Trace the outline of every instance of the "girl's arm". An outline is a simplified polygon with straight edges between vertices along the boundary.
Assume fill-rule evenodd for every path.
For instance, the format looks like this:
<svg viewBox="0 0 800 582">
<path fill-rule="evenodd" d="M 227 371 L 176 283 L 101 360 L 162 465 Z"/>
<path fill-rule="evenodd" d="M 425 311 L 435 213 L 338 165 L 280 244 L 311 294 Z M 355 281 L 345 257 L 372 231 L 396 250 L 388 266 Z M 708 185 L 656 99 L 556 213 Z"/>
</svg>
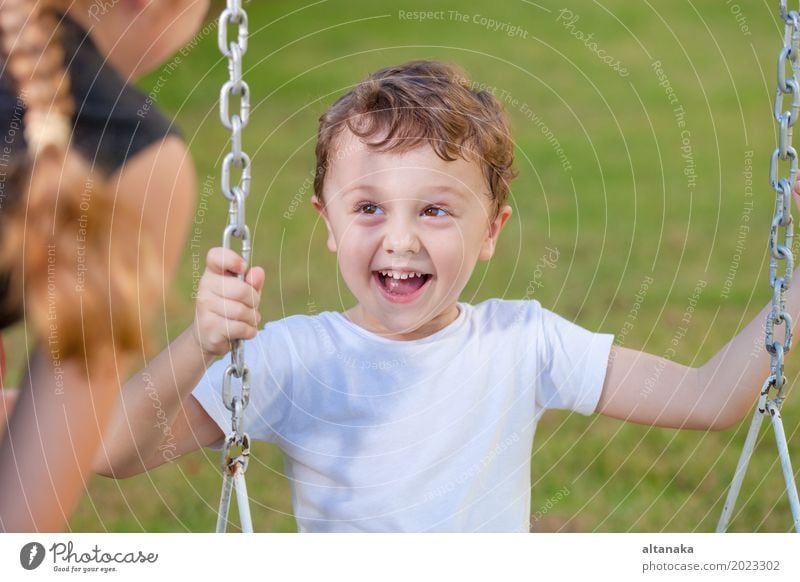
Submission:
<svg viewBox="0 0 800 582">
<path fill-rule="evenodd" d="M 154 250 L 153 257 L 159 260 L 155 273 L 164 281 L 164 296 L 160 301 L 166 304 L 166 294 L 170 289 L 170 284 L 185 249 L 196 203 L 197 178 L 193 160 L 184 142 L 177 136 L 169 136 L 144 149 L 128 160 L 109 180 L 109 195 L 126 202 L 125 207 L 138 210 L 138 214 L 131 216 L 116 213 L 115 220 L 121 222 L 135 221 L 138 225 L 140 239 L 147 242 Z M 141 265 L 142 273 L 151 273 L 154 265 Z M 141 241 L 127 241 L 127 244 L 141 245 Z"/>
<path fill-rule="evenodd" d="M 7 425 L 17 401 L 19 392 L 17 388 L 7 388 L 3 389 L 0 389 L 0 442 L 6 433 Z"/>
<path fill-rule="evenodd" d="M 97 448 L 116 399 L 117 373 L 125 370 L 127 363 L 123 360 L 100 362 L 87 373 L 77 361 L 64 361 L 55 369 L 49 359 L 37 352 L 31 360 L 8 426 L 9 432 L 4 431 L 0 453 L 0 493 L 0 531 L 11 532 L 42 531 L 58 531 L 62 529 L 79 498 L 83 494 Z"/>
</svg>

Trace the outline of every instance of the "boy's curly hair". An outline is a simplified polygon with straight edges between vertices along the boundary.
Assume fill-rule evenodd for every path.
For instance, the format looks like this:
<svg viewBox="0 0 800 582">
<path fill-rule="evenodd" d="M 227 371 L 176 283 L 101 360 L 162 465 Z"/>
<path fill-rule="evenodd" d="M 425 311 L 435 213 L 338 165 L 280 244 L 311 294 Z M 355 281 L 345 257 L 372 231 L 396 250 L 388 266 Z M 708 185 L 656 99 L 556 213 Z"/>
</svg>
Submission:
<svg viewBox="0 0 800 582">
<path fill-rule="evenodd" d="M 459 158 L 474 160 L 481 164 L 495 206 L 495 216 L 508 197 L 510 183 L 517 174 L 513 166 L 514 149 L 508 122 L 503 108 L 490 91 L 476 89 L 462 69 L 447 63 L 425 60 L 417 60 L 382 69 L 368 76 L 365 80 L 335 102 L 320 118 L 316 151 L 315 193 L 322 202 L 323 185 L 337 137 L 345 127 L 371 147 L 383 152 L 405 152 L 425 143 L 429 144 L 441 159 L 451 162 Z"/>
</svg>

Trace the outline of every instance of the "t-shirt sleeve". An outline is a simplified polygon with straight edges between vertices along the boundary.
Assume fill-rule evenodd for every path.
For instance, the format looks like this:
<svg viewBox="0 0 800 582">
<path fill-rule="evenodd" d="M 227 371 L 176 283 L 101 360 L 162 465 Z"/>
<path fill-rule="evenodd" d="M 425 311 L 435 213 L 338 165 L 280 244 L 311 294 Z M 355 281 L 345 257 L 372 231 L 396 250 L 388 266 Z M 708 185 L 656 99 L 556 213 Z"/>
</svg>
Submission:
<svg viewBox="0 0 800 582">
<path fill-rule="evenodd" d="M 292 398 L 290 359 L 283 334 L 287 332 L 279 322 L 269 322 L 254 339 L 245 342 L 245 360 L 250 372 L 250 401 L 244 413 L 244 430 L 253 440 L 276 442 L 281 432 L 281 425 L 291 410 Z M 232 431 L 231 413 L 224 405 L 222 399 L 223 375 L 231 360 L 228 354 L 210 366 L 192 393 L 200 404 L 226 435 Z M 241 394 L 241 381 L 233 377 L 231 393 L 235 396 Z M 220 441 L 215 447 L 222 446 Z"/>
<path fill-rule="evenodd" d="M 587 415 L 592 414 L 596 408 L 600 398 L 604 382 L 614 335 L 591 332 L 546 309 L 541 308 L 538 349 L 540 366 L 539 380 L 537 388 L 537 402 L 543 409 L 568 409 Z"/>
</svg>

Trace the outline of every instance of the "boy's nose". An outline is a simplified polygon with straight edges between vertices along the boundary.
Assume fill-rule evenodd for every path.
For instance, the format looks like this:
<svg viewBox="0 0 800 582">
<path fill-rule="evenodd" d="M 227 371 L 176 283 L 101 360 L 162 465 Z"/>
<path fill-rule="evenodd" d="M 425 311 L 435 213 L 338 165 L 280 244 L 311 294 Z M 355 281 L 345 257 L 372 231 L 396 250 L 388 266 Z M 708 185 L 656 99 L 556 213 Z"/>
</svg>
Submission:
<svg viewBox="0 0 800 582">
<path fill-rule="evenodd" d="M 420 243 L 418 237 L 406 226 L 398 225 L 389 230 L 385 235 L 383 239 L 383 250 L 389 254 L 417 254 L 420 250 Z"/>
</svg>

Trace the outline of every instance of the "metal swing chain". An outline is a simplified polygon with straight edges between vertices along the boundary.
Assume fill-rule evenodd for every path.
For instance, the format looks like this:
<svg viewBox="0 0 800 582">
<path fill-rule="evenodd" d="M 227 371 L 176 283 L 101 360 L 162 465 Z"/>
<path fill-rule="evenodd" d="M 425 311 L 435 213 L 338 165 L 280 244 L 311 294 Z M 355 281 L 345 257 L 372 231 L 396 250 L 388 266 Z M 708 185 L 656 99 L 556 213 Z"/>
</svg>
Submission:
<svg viewBox="0 0 800 582">
<path fill-rule="evenodd" d="M 242 77 L 242 58 L 247 49 L 248 33 L 248 19 L 241 0 L 227 0 L 227 6 L 221 13 L 218 26 L 218 42 L 220 51 L 228 60 L 230 79 L 223 85 L 220 95 L 220 116 L 222 124 L 231 131 L 231 149 L 222 162 L 221 183 L 222 194 L 229 202 L 229 221 L 223 233 L 223 247 L 230 250 L 233 237 L 239 239 L 242 247 L 241 255 L 246 265 L 245 272 L 250 263 L 251 239 L 249 228 L 246 223 L 245 204 L 250 188 L 251 159 L 242 149 L 241 134 L 249 119 L 249 87 Z M 243 416 L 250 399 L 250 385 L 249 370 L 246 364 L 243 340 L 232 341 L 231 362 L 224 371 L 222 393 L 223 402 L 232 415 L 232 431 L 226 438 L 222 453 L 223 484 L 216 529 L 218 534 L 226 531 L 232 491 L 236 491 L 242 532 L 253 532 L 244 474 L 248 465 L 250 450 L 249 436 L 243 429 Z M 231 186 L 231 175 L 233 166 L 242 171 L 238 184 Z M 231 114 L 231 97 L 240 97 L 239 111 Z M 237 395 L 232 394 L 232 383 L 234 378 L 240 381 L 242 391 Z M 231 26 L 238 28 L 237 38 L 229 43 L 228 32 Z M 244 279 L 244 273 L 238 277 Z"/>
<path fill-rule="evenodd" d="M 800 12 L 788 10 L 787 0 L 779 0 L 780 16 L 785 25 L 783 43 L 778 59 L 774 116 L 779 126 L 778 144 L 771 157 L 770 168 L 770 184 L 776 194 L 775 211 L 770 228 L 769 243 L 769 283 L 772 290 L 772 308 L 765 323 L 765 348 L 771 356 L 771 372 L 764 383 L 739 462 L 717 528 L 718 533 L 726 530 L 751 456 L 754 449 L 762 419 L 767 413 L 771 417 L 796 532 L 800 533 L 800 504 L 779 409 L 785 397 L 784 356 L 790 351 L 792 342 L 792 318 L 785 310 L 785 292 L 789 289 L 794 268 L 794 259 L 792 251 L 793 221 L 791 210 L 792 189 L 797 179 L 798 167 L 798 154 L 792 143 L 792 131 L 800 113 Z M 778 178 L 778 166 L 781 161 L 789 163 L 789 177 Z M 773 336 L 775 326 L 785 325 L 784 342 L 776 341 Z M 790 108 L 784 111 L 784 98 L 787 94 L 791 96 Z M 785 261 L 783 276 L 778 276 L 778 261 Z M 791 77 L 787 79 L 786 66 L 791 66 Z M 783 242 L 779 243 L 779 229 L 783 229 Z M 768 397 L 774 388 L 775 394 L 773 398 Z"/>
</svg>

